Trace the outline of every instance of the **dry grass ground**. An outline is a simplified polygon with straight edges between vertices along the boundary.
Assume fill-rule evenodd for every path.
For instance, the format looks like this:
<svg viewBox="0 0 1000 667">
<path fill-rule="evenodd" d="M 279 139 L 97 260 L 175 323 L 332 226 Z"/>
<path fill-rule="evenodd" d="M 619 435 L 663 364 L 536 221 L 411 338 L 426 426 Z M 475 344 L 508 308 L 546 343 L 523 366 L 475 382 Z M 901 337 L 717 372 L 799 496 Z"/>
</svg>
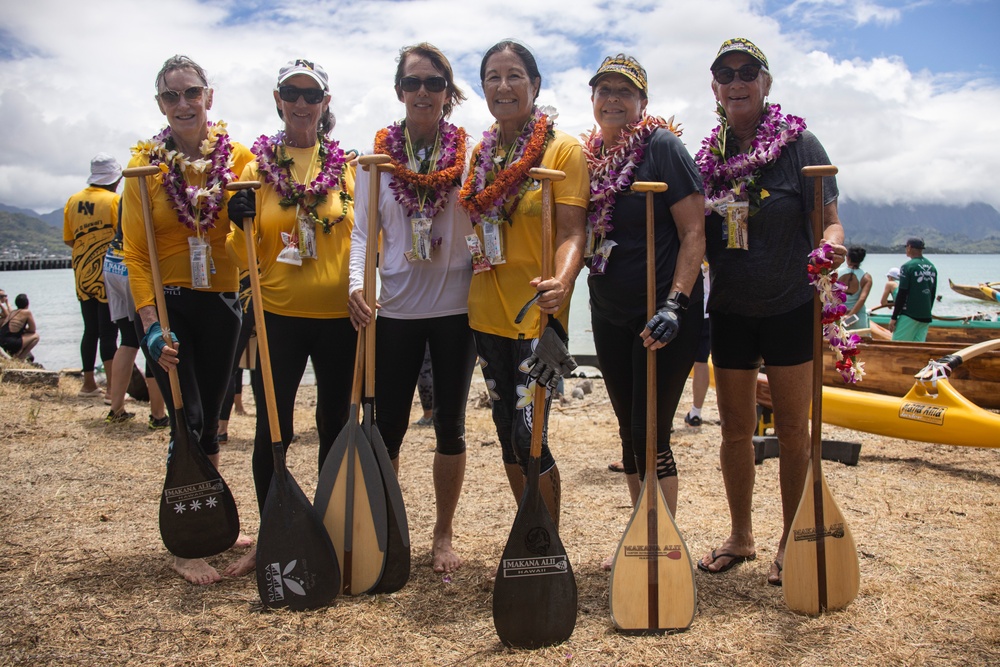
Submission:
<svg viewBox="0 0 1000 667">
<path fill-rule="evenodd" d="M 600 380 L 593 393 L 554 410 L 550 435 L 563 478 L 562 540 L 573 561 L 580 592 L 577 628 L 566 644 L 537 651 L 511 651 L 500 646 L 491 621 L 491 578 L 514 516 L 515 505 L 505 479 L 488 409 L 469 407 L 468 473 L 456 523 L 456 546 L 467 562 L 449 581 L 431 571 L 429 549 L 434 510 L 431 477 L 432 429 L 413 427 L 403 448 L 401 481 L 414 545 L 414 570 L 409 584 L 397 594 L 340 598 L 330 608 L 307 613 L 263 612 L 252 576 L 197 588 L 173 574 L 158 534 L 157 511 L 168 435 L 146 430 L 146 407 L 129 404 L 139 414 L 133 423 L 106 427 L 100 401 L 76 399 L 79 380 L 64 377 L 55 389 L 0 385 L 0 665 L 667 665 L 983 665 L 1000 663 L 1000 591 L 996 555 L 1000 534 L 1000 451 L 926 445 L 827 427 L 827 437 L 863 443 L 860 465 L 825 464 L 829 485 L 855 535 L 861 561 L 862 591 L 850 608 L 813 619 L 788 612 L 779 590 L 764 581 L 780 530 L 775 459 L 759 465 L 754 510 L 759 559 L 720 575 L 697 574 L 699 609 L 690 631 L 670 636 L 636 637 L 614 633 L 608 615 L 608 576 L 599 562 L 613 551 L 630 515 L 623 477 L 606 469 L 618 457 L 612 411 Z M 728 530 L 728 515 L 718 462 L 718 419 L 710 392 L 704 427 L 690 430 L 677 417 L 674 450 L 682 477 L 677 522 L 695 558 L 717 546 Z M 221 468 L 240 505 L 244 531 L 254 535 L 258 525 L 250 469 L 254 418 L 235 416 Z M 301 390 L 296 418 L 301 437 L 289 450 L 290 467 L 309 496 L 315 486 L 316 435 L 312 420 L 315 392 L 310 386 Z M 226 553 L 210 560 L 220 569 L 239 554 Z"/>
</svg>

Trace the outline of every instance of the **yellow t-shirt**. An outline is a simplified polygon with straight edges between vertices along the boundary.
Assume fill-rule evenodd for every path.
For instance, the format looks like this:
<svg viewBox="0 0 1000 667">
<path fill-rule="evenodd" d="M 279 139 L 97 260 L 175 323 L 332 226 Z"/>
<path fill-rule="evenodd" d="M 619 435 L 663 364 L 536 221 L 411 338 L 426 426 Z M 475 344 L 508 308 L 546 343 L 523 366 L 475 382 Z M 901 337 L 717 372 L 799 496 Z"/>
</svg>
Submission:
<svg viewBox="0 0 1000 667">
<path fill-rule="evenodd" d="M 146 177 L 152 211 L 152 217 L 161 276 L 164 286 L 192 287 L 190 257 L 188 238 L 195 236 L 195 232 L 179 221 L 176 212 L 158 176 Z M 129 272 L 130 286 L 137 309 L 155 304 L 154 289 L 138 179 L 127 178 L 124 191 L 122 219 L 125 259 Z M 211 287 L 203 291 L 226 292 L 239 290 L 237 266 L 226 252 L 226 240 L 230 227 L 226 204 L 231 194 L 226 192 L 214 228 L 207 230 L 206 239 L 210 244 L 214 271 L 211 275 Z M 233 171 L 237 176 L 254 157 L 250 150 L 241 144 L 232 141 Z M 129 168 L 149 166 L 147 155 L 136 155 L 129 161 Z M 200 180 L 202 176 L 189 170 L 185 177 Z"/>
<path fill-rule="evenodd" d="M 348 317 L 348 300 L 350 241 L 354 223 L 353 199 L 355 176 L 355 167 L 344 165 L 344 182 L 349 197 L 346 216 L 325 234 L 322 224 L 315 224 L 316 259 L 303 258 L 300 266 L 277 261 L 279 254 L 286 246 L 280 234 L 297 230 L 296 206 L 280 207 L 280 197 L 272 186 L 265 183 L 256 192 L 256 217 L 254 221 L 264 311 L 286 316 L 323 319 Z M 310 148 L 284 148 L 293 161 L 292 175 L 296 182 L 309 183 L 315 178 L 319 167 L 317 146 Z M 331 189 L 317 211 L 318 218 L 335 221 L 345 212 L 339 189 Z M 228 251 L 241 267 L 247 267 L 246 239 L 242 231 L 235 224 L 227 242 Z M 241 181 L 260 181 L 255 161 L 242 172 Z"/>
<path fill-rule="evenodd" d="M 64 221 L 63 238 L 66 243 L 72 242 L 72 262 L 78 299 L 83 301 L 95 298 L 103 303 L 107 302 L 103 276 L 104 253 L 114 236 L 118 220 L 119 195 L 102 187 L 92 185 L 69 198 L 64 208 Z"/>
<path fill-rule="evenodd" d="M 537 338 L 540 312 L 537 307 L 530 309 L 521 324 L 514 324 L 514 317 L 527 301 L 538 292 L 529 282 L 541 274 L 541 183 L 534 183 L 522 198 L 512 216 L 512 223 L 501 222 L 501 231 L 506 262 L 473 276 L 469 296 L 469 316 L 471 329 L 508 338 Z M 542 157 L 540 167 L 566 172 L 565 180 L 552 182 L 553 214 L 553 253 L 556 223 L 554 204 L 562 204 L 587 208 L 590 198 L 589 175 L 581 144 L 571 136 L 556 130 Z M 556 317 L 568 328 L 569 297 Z M 481 226 L 477 224 L 477 232 L 482 240 Z"/>
</svg>

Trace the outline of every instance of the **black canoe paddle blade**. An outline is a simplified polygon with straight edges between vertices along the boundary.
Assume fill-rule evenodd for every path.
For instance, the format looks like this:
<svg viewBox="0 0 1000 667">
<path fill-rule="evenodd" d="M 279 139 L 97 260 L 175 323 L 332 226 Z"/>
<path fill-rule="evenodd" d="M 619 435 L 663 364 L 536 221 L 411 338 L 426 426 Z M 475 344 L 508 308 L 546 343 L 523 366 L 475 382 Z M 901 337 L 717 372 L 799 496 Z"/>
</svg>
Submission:
<svg viewBox="0 0 1000 667">
<path fill-rule="evenodd" d="M 362 426 L 374 451 L 379 467 L 386 495 L 387 541 L 385 565 L 379 583 L 368 592 L 375 593 L 391 593 L 400 590 L 408 581 L 411 569 L 411 547 L 406 512 L 399 483 L 384 441 L 372 419 L 373 405 L 369 399 L 363 406 L 364 414 Z"/>
<path fill-rule="evenodd" d="M 169 456 L 159 511 L 159 525 L 162 539 L 168 551 L 181 558 L 201 558 L 216 555 L 232 547 L 239 535 L 240 524 L 237 507 L 231 491 L 215 467 L 202 450 L 185 417 L 181 407 L 175 410 L 176 423 L 175 436 Z"/>
<path fill-rule="evenodd" d="M 533 458 L 529 460 L 528 483 L 501 559 L 493 590 L 493 620 L 500 640 L 509 647 L 533 649 L 560 643 L 568 639 L 573 632 L 577 615 L 577 587 L 571 565 L 553 522 L 539 492 L 538 481 L 540 460 Z"/>
<path fill-rule="evenodd" d="M 335 551 L 323 523 L 288 470 L 282 465 L 273 476 L 262 515 L 258 541 L 256 566 L 258 590 L 263 604 L 272 608 L 285 607 L 298 611 L 327 606 L 336 598 L 341 588 L 341 571 Z"/>
</svg>

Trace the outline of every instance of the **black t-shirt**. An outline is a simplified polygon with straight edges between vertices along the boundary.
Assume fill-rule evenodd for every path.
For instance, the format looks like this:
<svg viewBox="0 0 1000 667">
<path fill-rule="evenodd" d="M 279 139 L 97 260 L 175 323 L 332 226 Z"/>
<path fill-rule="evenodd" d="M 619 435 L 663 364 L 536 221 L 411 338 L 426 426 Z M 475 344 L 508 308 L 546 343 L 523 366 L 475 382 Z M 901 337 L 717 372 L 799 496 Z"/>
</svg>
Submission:
<svg viewBox="0 0 1000 667">
<path fill-rule="evenodd" d="M 592 310 L 611 320 L 626 320 L 646 316 L 646 194 L 626 190 L 617 194 L 611 221 L 612 229 L 606 237 L 617 243 L 610 254 L 605 274 L 588 276 Z M 634 181 L 666 182 L 669 186 L 665 192 L 654 194 L 654 221 L 656 252 L 656 266 L 657 306 L 662 305 L 672 288 L 674 272 L 680 245 L 677 229 L 669 207 L 695 192 L 703 192 L 700 174 L 689 152 L 677 136 L 665 129 L 656 129 L 646 147 L 642 162 L 634 173 Z M 690 297 L 691 303 L 696 304 L 702 300 L 702 279 L 699 273 Z"/>
</svg>

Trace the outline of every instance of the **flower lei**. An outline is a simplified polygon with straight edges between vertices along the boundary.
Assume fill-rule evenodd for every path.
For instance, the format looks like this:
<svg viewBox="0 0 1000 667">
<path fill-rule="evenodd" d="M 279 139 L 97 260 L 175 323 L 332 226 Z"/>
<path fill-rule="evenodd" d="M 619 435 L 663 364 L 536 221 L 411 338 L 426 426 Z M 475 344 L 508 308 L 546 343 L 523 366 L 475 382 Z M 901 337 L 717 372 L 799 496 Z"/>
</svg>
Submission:
<svg viewBox="0 0 1000 667">
<path fill-rule="evenodd" d="M 761 201 L 770 195 L 767 191 L 757 186 L 757 181 L 763 168 L 778 158 L 785 147 L 796 140 L 807 127 L 802 118 L 791 115 L 783 115 L 779 104 L 766 104 L 757 129 L 757 133 L 747 153 L 740 153 L 722 106 L 718 105 L 717 111 L 720 123 L 704 141 L 695 158 L 703 179 L 705 190 L 706 215 L 719 208 L 720 204 L 739 198 L 749 199 L 750 204 L 749 212 L 752 217 L 759 209 Z"/>
<path fill-rule="evenodd" d="M 281 131 L 270 137 L 262 134 L 254 144 L 251 150 L 257 158 L 258 172 L 264 182 L 270 184 L 281 198 L 279 204 L 283 209 L 300 204 L 314 224 L 322 224 L 324 233 L 329 234 L 332 228 L 346 217 L 352 198 L 347 192 L 344 177 L 345 154 L 337 141 L 322 137 L 318 138 L 318 157 L 321 167 L 313 181 L 307 185 L 295 182 L 290 171 L 294 161 L 286 152 L 284 146 L 285 133 Z M 341 215 L 333 221 L 318 217 L 317 209 L 326 199 L 327 192 L 334 186 L 338 187 L 342 210 Z"/>
<path fill-rule="evenodd" d="M 199 148 L 202 158 L 190 160 L 180 151 L 176 149 L 176 142 L 169 126 L 148 141 L 139 142 L 130 150 L 134 156 L 145 155 L 152 166 L 158 166 L 161 171 L 160 179 L 180 222 L 199 234 L 214 227 L 222 207 L 226 185 L 236 179 L 236 175 L 232 172 L 233 160 L 231 144 L 225 122 L 207 122 L 208 136 L 201 143 Z M 185 175 L 188 168 L 197 174 L 207 174 L 203 186 L 189 185 Z"/>
<path fill-rule="evenodd" d="M 809 281 L 819 292 L 823 306 L 822 313 L 823 336 L 837 357 L 835 365 L 845 382 L 855 383 L 861 380 L 864 375 L 864 363 L 856 359 L 861 337 L 848 332 L 842 322 L 842 318 L 847 311 L 846 303 L 846 287 L 836 280 L 837 274 L 832 271 L 833 264 L 832 259 L 833 248 L 829 243 L 825 243 L 809 253 L 809 261 L 807 268 Z"/>
<path fill-rule="evenodd" d="M 669 120 L 644 114 L 640 120 L 630 124 L 622 130 L 623 141 L 605 151 L 602 134 L 596 127 L 581 136 L 590 175 L 590 204 L 588 216 L 588 227 L 592 229 L 595 239 L 602 239 L 612 230 L 611 219 L 617 195 L 631 185 L 634 172 L 643 161 L 645 148 L 654 131 L 659 128 L 665 128 L 679 137 L 683 133 L 679 125 L 675 125 L 672 116 Z"/>
<path fill-rule="evenodd" d="M 507 217 L 503 207 L 506 202 L 511 201 L 510 210 L 514 210 L 530 183 L 527 172 L 539 164 L 548 142 L 554 134 L 552 129 L 554 115 L 545 113 L 536 106 L 531 117 L 505 158 L 495 155 L 499 141 L 500 127 L 496 122 L 483 134 L 483 138 L 473 159 L 473 166 L 459 194 L 459 202 L 469 213 L 474 224 L 481 222 L 483 218 L 494 218 Z"/>
<path fill-rule="evenodd" d="M 451 188 L 459 184 L 465 164 L 467 136 L 465 130 L 449 123 L 441 118 L 438 127 L 438 140 L 441 152 L 436 164 L 423 163 L 418 173 L 409 169 L 409 158 L 406 147 L 405 121 L 400 121 L 378 131 L 375 136 L 374 153 L 390 155 L 394 168 L 390 184 L 396 201 L 402 205 L 410 216 L 418 214 L 432 218 L 445 207 Z"/>
</svg>

